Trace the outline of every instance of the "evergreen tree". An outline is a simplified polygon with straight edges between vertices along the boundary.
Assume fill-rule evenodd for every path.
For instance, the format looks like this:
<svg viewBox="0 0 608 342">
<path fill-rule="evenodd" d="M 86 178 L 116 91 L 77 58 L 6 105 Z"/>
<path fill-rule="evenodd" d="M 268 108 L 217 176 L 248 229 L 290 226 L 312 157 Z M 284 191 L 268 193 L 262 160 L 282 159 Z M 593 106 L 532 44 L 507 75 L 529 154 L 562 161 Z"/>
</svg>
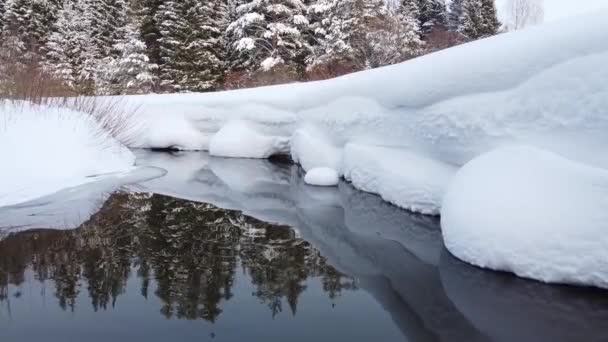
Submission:
<svg viewBox="0 0 608 342">
<path fill-rule="evenodd" d="M 448 22 L 448 26 L 451 31 L 457 31 L 460 26 L 461 20 L 463 13 L 463 4 L 465 0 L 452 0 L 449 7 Z"/>
<path fill-rule="evenodd" d="M 215 89 L 221 79 L 224 67 L 223 62 L 224 57 L 223 28 L 225 24 L 225 6 L 223 1 L 216 1 L 203 2 L 196 0 L 172 1 L 166 1 L 160 8 L 158 20 L 161 25 L 160 53 L 162 70 L 161 71 L 161 85 L 167 89 L 177 91 L 205 91 Z"/>
<path fill-rule="evenodd" d="M 268 71 L 279 65 L 296 66 L 303 63 L 305 57 L 308 53 L 310 48 L 304 31 L 308 30 L 309 22 L 305 15 L 306 5 L 300 0 L 251 0 L 237 7 L 238 19 L 231 23 L 227 29 L 234 49 L 238 52 L 238 56 L 232 65 L 233 69 L 240 70 L 255 71 L 259 70 Z"/>
<path fill-rule="evenodd" d="M 88 19 L 90 27 L 90 35 L 95 48 L 97 57 L 100 61 L 108 57 L 118 55 L 118 51 L 113 50 L 114 45 L 125 37 L 124 29 L 127 24 L 128 5 L 125 0 L 95 0 L 88 2 Z"/>
<path fill-rule="evenodd" d="M 139 39 L 139 32 L 133 24 L 129 24 L 124 28 L 126 36 L 114 45 L 114 49 L 120 54 L 112 60 L 108 67 L 108 77 L 113 88 L 106 91 L 112 94 L 120 94 L 147 93 L 151 90 L 155 82 L 155 76 L 153 72 L 156 70 L 157 66 L 151 63 L 146 53 L 146 46 L 144 42 Z"/>
<path fill-rule="evenodd" d="M 2 36 L 2 34 L 4 30 L 4 18 L 6 10 L 6 0 L 0 0 L 0 39 Z"/>
<path fill-rule="evenodd" d="M 318 43 L 314 50 L 315 54 L 309 60 L 309 66 L 314 66 L 335 61 L 347 61 L 357 69 L 372 68 L 399 62 L 419 53 L 422 43 L 420 39 L 420 33 L 416 20 L 416 7 L 410 3 L 400 6 L 397 13 L 390 12 L 382 0 L 321 0 L 309 8 L 309 15 L 312 19 L 312 28 Z"/>
<path fill-rule="evenodd" d="M 3 53 L 9 53 L 19 57 L 21 61 L 26 62 L 32 60 L 37 53 L 38 43 L 41 39 L 42 32 L 41 31 L 42 22 L 40 13 L 34 11 L 32 2 L 28 0 L 8 0 L 5 5 L 5 10 L 3 22 L 3 35 L 1 39 L 3 49 Z"/>
<path fill-rule="evenodd" d="M 424 34 L 427 34 L 431 32 L 436 28 L 447 28 L 447 11 L 444 0 L 413 0 L 417 1 L 418 21 L 418 25 Z"/>
<path fill-rule="evenodd" d="M 363 14 L 361 10 L 360 0 L 319 0 L 309 7 L 308 14 L 315 40 L 314 52 L 308 60 L 309 67 L 331 63 L 335 61 L 356 60 L 354 43 L 357 41 L 364 41 L 365 39 L 362 32 Z"/>
<path fill-rule="evenodd" d="M 237 30 L 228 30 L 229 26 L 237 21 L 240 17 L 238 10 L 240 6 L 244 4 L 246 0 L 227 0 L 226 7 L 226 18 L 227 26 L 224 30 L 224 39 L 226 55 L 226 70 L 231 71 L 238 70 L 243 61 L 243 57 L 237 48 L 239 39 Z"/>
<path fill-rule="evenodd" d="M 89 22 L 87 19 L 87 7 L 84 0 L 77 0 L 75 1 L 67 2 L 59 12 L 55 31 L 51 34 L 45 47 L 47 52 L 45 60 L 45 67 L 77 93 L 86 94 L 91 94 L 93 91 L 95 74 L 97 67 L 95 63 L 95 48 L 91 39 L 89 29 Z"/>
<path fill-rule="evenodd" d="M 463 11 L 458 31 L 470 39 L 478 39 L 488 37 L 496 34 L 500 26 L 500 24 L 497 18 L 494 0 L 464 0 L 462 9 Z"/>
<path fill-rule="evenodd" d="M 146 53 L 151 63 L 158 65 L 161 63 L 160 47 L 160 43 L 159 41 L 161 37 L 160 30 L 160 24 L 157 20 L 160 18 L 159 11 L 162 5 L 166 1 L 162 0 L 142 0 L 137 10 L 137 14 L 141 39 L 143 40 L 146 45 Z"/>
<path fill-rule="evenodd" d="M 495 0 L 482 0 L 482 9 L 484 21 L 484 27 L 483 31 L 485 37 L 495 35 L 497 34 L 500 28 L 501 24 L 498 19 L 496 5 Z"/>
</svg>

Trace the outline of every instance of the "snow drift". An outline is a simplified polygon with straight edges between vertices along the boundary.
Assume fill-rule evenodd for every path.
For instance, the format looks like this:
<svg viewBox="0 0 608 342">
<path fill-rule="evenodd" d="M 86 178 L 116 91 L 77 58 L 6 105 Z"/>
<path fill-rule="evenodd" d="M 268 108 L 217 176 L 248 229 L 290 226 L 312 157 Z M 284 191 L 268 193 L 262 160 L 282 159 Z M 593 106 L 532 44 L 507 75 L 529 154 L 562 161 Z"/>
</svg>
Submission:
<svg viewBox="0 0 608 342">
<path fill-rule="evenodd" d="M 22 102 L 0 102 L 0 154 L 3 159 L 0 181 L 0 207 L 21 203 L 71 187 L 94 181 L 105 175 L 123 172 L 131 170 L 135 161 L 134 155 L 124 146 L 106 132 L 91 115 L 62 108 L 35 105 Z"/>
<path fill-rule="evenodd" d="M 476 157 L 506 143 L 515 142 L 540 147 L 571 159 L 601 167 L 608 167 L 608 155 L 604 153 L 608 140 L 608 81 L 608 68 L 604 67 L 608 56 L 608 9 L 599 12 L 497 36 L 442 51 L 393 66 L 348 75 L 332 80 L 205 94 L 179 94 L 129 97 L 129 101 L 140 108 L 145 128 L 132 146 L 146 148 L 174 147 L 185 150 L 210 150 L 215 156 L 262 157 L 287 152 L 308 171 L 318 167 L 330 167 L 342 175 L 355 169 L 370 171 L 365 181 L 355 182 L 356 186 L 378 194 L 403 207 L 426 213 L 437 213 L 449 178 L 447 169 L 461 166 Z M 411 191 L 388 193 L 395 187 L 385 182 L 398 182 L 404 174 L 416 169 L 415 162 L 425 160 L 437 164 L 443 178 L 438 181 L 436 172 L 420 172 L 411 180 L 432 186 L 419 186 Z M 362 160 L 349 158 L 348 171 L 343 164 L 347 144 L 363 145 L 384 167 L 372 168 Z M 410 157 L 391 164 L 382 158 L 385 147 Z M 408 197 L 414 192 L 421 198 L 427 198 L 422 205 Z M 383 174 L 387 168 L 394 168 L 390 180 Z"/>
<path fill-rule="evenodd" d="M 340 178 L 338 174 L 335 170 L 330 168 L 321 167 L 312 169 L 306 173 L 304 180 L 306 184 L 317 186 L 336 186 L 339 184 Z"/>
<path fill-rule="evenodd" d="M 478 157 L 463 167 L 455 176 L 444 199 L 442 213 L 442 226 L 445 243 L 448 250 L 460 259 L 481 267 L 512 272 L 520 276 L 548 282 L 591 285 L 608 288 L 608 213 L 608 171 L 568 160 L 555 154 L 530 147 L 514 146 L 501 148 Z"/>
</svg>

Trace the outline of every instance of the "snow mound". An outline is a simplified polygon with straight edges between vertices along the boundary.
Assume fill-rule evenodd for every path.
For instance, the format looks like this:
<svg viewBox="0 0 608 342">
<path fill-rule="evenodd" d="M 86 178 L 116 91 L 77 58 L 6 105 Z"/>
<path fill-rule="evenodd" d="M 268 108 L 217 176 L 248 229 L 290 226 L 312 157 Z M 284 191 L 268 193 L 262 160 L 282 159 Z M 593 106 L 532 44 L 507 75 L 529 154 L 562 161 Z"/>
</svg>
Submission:
<svg viewBox="0 0 608 342">
<path fill-rule="evenodd" d="M 256 124 L 242 120 L 235 120 L 227 123 L 212 137 L 209 146 L 209 151 L 211 155 L 215 156 L 237 158 L 253 158 L 262 159 L 279 154 L 287 154 L 289 151 L 289 138 L 267 135 L 264 132 L 264 128 Z"/>
<path fill-rule="evenodd" d="M 582 284 L 608 288 L 608 211 L 608 171 L 591 167 L 533 147 L 513 146 L 498 149 L 478 157 L 463 167 L 454 178 L 444 199 L 442 211 L 442 226 L 445 243 L 449 251 L 462 260 L 481 267 L 512 272 L 520 276 L 550 283 Z"/>
<path fill-rule="evenodd" d="M 60 108 L 39 106 L 23 103 L 0 102 L 0 155 L 3 159 L 0 181 L 0 207 L 21 203 L 68 188 L 95 181 L 105 175 L 120 173 L 132 170 L 136 157 L 125 147 L 110 135 L 88 114 Z"/>
<path fill-rule="evenodd" d="M 355 144 L 348 144 L 345 149 L 344 158 L 344 177 L 352 182 L 354 186 L 364 191 L 378 194 L 385 200 L 403 208 L 416 212 L 433 215 L 438 215 L 442 198 L 453 175 L 456 171 L 455 167 L 417 155 L 403 149 Z"/>
<path fill-rule="evenodd" d="M 335 142 L 331 139 L 327 133 L 316 127 L 311 125 L 307 125 L 296 130 L 291 139 L 291 155 L 294 162 L 300 164 L 304 170 L 308 171 L 316 168 L 323 167 L 330 168 L 334 170 L 341 170 L 342 148 Z"/>
<path fill-rule="evenodd" d="M 337 172 L 333 169 L 325 167 L 320 167 L 318 168 L 314 168 L 307 172 L 304 179 L 305 183 L 309 185 L 320 186 L 335 186 L 339 184 L 339 176 Z"/>
</svg>

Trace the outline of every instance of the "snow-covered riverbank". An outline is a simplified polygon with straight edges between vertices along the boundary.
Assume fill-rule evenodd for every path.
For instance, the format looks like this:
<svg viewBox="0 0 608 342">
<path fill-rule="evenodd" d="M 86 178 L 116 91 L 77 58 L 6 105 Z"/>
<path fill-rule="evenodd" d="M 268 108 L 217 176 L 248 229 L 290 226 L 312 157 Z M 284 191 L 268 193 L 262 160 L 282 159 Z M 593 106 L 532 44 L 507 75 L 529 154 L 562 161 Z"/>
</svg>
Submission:
<svg viewBox="0 0 608 342">
<path fill-rule="evenodd" d="M 358 73 L 326 81 L 208 94 L 137 96 L 127 99 L 142 110 L 137 122 L 144 122 L 145 129 L 132 146 L 148 148 L 171 148 L 187 150 L 209 150 L 212 155 L 224 157 L 261 158 L 288 152 L 307 171 L 318 168 L 331 168 L 361 189 L 381 195 L 385 199 L 404 208 L 426 214 L 440 214 L 446 191 L 455 199 L 467 199 L 467 189 L 483 189 L 484 179 L 491 179 L 512 192 L 508 200 L 481 190 L 475 200 L 497 209 L 510 207 L 509 202 L 525 197 L 528 188 L 524 184 L 535 185 L 530 190 L 547 201 L 535 213 L 513 211 L 489 213 L 469 208 L 466 219 L 444 219 L 444 230 L 460 233 L 466 227 L 477 240 L 475 254 L 468 253 L 469 247 L 461 238 L 450 239 L 448 246 L 453 253 L 464 260 L 481 266 L 510 271 L 542 281 L 584 284 L 607 287 L 608 273 L 593 261 L 574 263 L 576 269 L 553 268 L 552 253 L 564 253 L 567 258 L 577 258 L 583 253 L 601 257 L 608 246 L 608 241 L 596 237 L 608 227 L 606 220 L 597 220 L 608 186 L 607 182 L 586 178 L 593 168 L 608 168 L 608 81 L 608 9 L 597 12 L 494 37 L 442 51 L 397 65 Z M 508 145 L 529 146 L 540 151 L 532 167 L 545 173 L 574 174 L 584 178 L 569 184 L 565 178 L 552 178 L 551 189 L 562 189 L 556 194 L 537 182 L 543 176 L 537 172 L 519 173 L 517 180 L 507 177 L 509 166 L 519 171 L 531 166 L 511 154 L 506 155 L 514 164 L 502 163 L 502 177 L 493 177 L 490 167 L 475 168 L 478 177 L 464 177 L 457 170 L 486 153 Z M 560 221 L 563 199 L 575 192 L 578 205 L 593 214 L 589 219 Z M 539 256 L 526 259 L 525 265 L 512 266 L 518 260 L 513 253 L 504 253 L 504 259 L 493 262 L 495 244 L 505 243 L 504 251 L 517 251 L 524 242 L 528 251 L 537 251 Z M 490 230 L 524 229 L 526 237 L 496 241 L 496 234 L 475 234 L 485 222 Z M 561 223 L 557 232 L 559 239 L 538 230 L 537 221 Z M 501 215 L 515 216 L 517 227 L 499 225 Z M 565 161 L 555 164 L 542 156 L 554 154 Z M 560 247 L 563 236 L 575 239 L 569 247 Z M 553 242 L 543 248 L 540 243 L 543 237 Z M 453 185 L 455 175 L 461 182 Z M 595 228 L 580 230 L 581 225 Z M 489 214 L 494 220 L 483 220 Z M 587 171 L 574 172 L 576 167 Z"/>
<path fill-rule="evenodd" d="M 215 156 L 261 158 L 278 153 L 288 153 L 307 170 L 318 167 L 333 167 L 340 175 L 370 172 L 369 158 L 351 158 L 349 144 L 361 145 L 377 159 L 389 147 L 396 151 L 389 156 L 399 155 L 399 149 L 410 157 L 433 160 L 433 170 L 424 169 L 430 180 L 419 183 L 437 183 L 437 174 L 442 175 L 441 186 L 421 187 L 409 180 L 421 177 L 418 166 L 406 167 L 398 163 L 379 163 L 370 179 L 381 179 L 385 173 L 395 173 L 392 182 L 406 184 L 410 193 L 393 192 L 393 187 L 381 186 L 382 181 L 357 185 L 378 194 L 403 207 L 426 213 L 438 213 L 449 177 L 444 171 L 462 166 L 472 159 L 499 146 L 511 143 L 532 145 L 558 153 L 568 158 L 601 167 L 608 167 L 608 156 L 603 152 L 608 143 L 608 95 L 608 68 L 604 65 L 608 55 L 608 10 L 598 12 L 498 36 L 442 51 L 397 65 L 358 73 L 331 80 L 218 93 L 141 96 L 130 97 L 128 101 L 140 109 L 139 123 L 145 123 L 145 129 L 132 146 L 148 148 L 173 148 L 187 150 L 208 150 Z M 435 199 L 419 207 L 420 197 Z"/>
<path fill-rule="evenodd" d="M 134 169 L 135 157 L 131 151 L 114 138 L 89 114 L 58 107 L 40 106 L 24 103 L 6 103 L 0 103 L 0 155 L 2 159 L 0 183 L 0 207 L 26 202 L 62 190 L 98 180 L 107 175 L 125 173 Z"/>
</svg>

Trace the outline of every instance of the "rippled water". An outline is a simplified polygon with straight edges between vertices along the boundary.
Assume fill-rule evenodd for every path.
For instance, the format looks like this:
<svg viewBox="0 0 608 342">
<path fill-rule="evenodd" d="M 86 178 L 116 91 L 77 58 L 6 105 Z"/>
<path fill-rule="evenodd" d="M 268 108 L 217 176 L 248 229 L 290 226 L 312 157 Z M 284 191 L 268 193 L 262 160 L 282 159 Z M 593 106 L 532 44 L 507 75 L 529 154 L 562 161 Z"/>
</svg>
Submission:
<svg viewBox="0 0 608 342">
<path fill-rule="evenodd" d="M 386 204 L 377 197 L 341 184 L 339 188 L 325 189 L 304 186 L 298 167 L 265 161 L 217 159 L 198 153 L 178 155 L 140 152 L 139 164 L 150 166 L 134 185 L 132 177 L 70 190 L 36 202 L 17 207 L 0 209 L 0 228 L 4 237 L 0 242 L 0 341 L 208 341 L 497 341 L 608 341 L 608 296 L 605 291 L 541 284 L 504 274 L 481 270 L 457 261 L 444 250 L 437 219 L 415 215 Z"/>
</svg>

